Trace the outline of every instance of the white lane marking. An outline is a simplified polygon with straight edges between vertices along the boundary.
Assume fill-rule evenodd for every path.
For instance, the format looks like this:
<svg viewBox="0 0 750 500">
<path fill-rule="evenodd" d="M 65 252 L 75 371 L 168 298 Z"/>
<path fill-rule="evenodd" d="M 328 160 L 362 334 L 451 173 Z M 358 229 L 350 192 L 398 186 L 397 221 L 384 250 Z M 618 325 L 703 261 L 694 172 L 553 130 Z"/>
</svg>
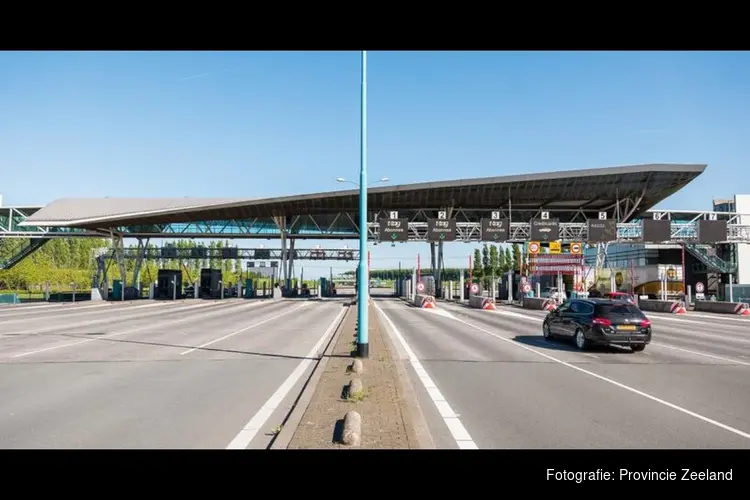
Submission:
<svg viewBox="0 0 750 500">
<path fill-rule="evenodd" d="M 288 310 L 265 320 L 249 325 L 241 329 L 195 347 L 182 352 L 179 354 L 182 356 L 229 338 L 276 319 L 296 311 L 308 305 L 310 302 L 303 302 L 301 305 L 294 309 Z"/>
<path fill-rule="evenodd" d="M 73 346 L 95 341 L 102 340 L 127 334 L 134 333 L 150 328 L 154 328 L 166 325 L 172 325 L 181 323 L 203 317 L 205 315 L 200 313 L 198 315 L 176 320 L 171 320 L 164 322 L 154 324 L 150 324 L 145 326 L 120 332 L 113 333 L 98 337 L 64 344 L 60 344 L 53 346 L 23 353 L 11 356 L 13 358 L 17 358 L 50 351 Z M 207 311 L 206 315 L 210 315 L 219 312 L 224 312 L 226 309 L 216 309 Z M 237 309 L 258 304 L 258 303 L 240 305 Z M 209 304 L 203 304 L 195 307 L 206 306 Z"/>
<path fill-rule="evenodd" d="M 750 434 L 677 405 L 632 387 L 574 365 L 525 345 L 516 342 L 507 338 L 456 317 L 455 320 L 496 338 L 511 345 L 521 348 L 564 366 L 608 383 L 683 413 L 702 421 L 736 434 L 750 440 Z"/>
<path fill-rule="evenodd" d="M 56 314 L 59 307 L 59 314 L 75 313 L 82 310 L 93 309 L 116 309 L 114 308 L 120 309 L 121 308 L 108 302 L 104 302 L 100 304 L 83 306 L 79 307 L 73 305 L 67 306 L 51 306 L 45 311 L 32 310 L 30 311 L 25 309 L 22 311 L 11 312 L 7 314 L 0 314 L 0 320 L 33 314 L 38 314 L 45 313 L 48 311 L 54 311 Z M 138 305 L 129 306 L 128 309 L 139 309 L 163 305 L 163 303 L 148 303 L 150 304 Z M 50 319 L 60 317 L 58 314 L 45 315 L 41 318 L 46 318 Z M 13 322 L 18 320 L 11 319 L 5 323 Z"/>
<path fill-rule="evenodd" d="M 478 447 L 469 434 L 456 414 L 420 362 L 416 355 L 392 321 L 381 308 L 376 303 L 372 303 L 374 307 L 388 324 L 390 330 L 399 342 L 404 350 L 420 381 L 428 393 L 456 443 L 460 449 L 478 449 Z M 457 319 L 448 312 L 442 311 L 438 313 L 436 309 L 430 312 L 453 319 Z"/>
<path fill-rule="evenodd" d="M 140 306 L 136 306 L 125 309 L 114 308 L 117 306 L 91 306 L 91 307 L 103 310 L 116 311 L 127 311 L 131 312 L 148 308 L 160 306 L 163 304 L 156 303 L 154 304 L 149 304 Z M 88 307 L 65 311 L 73 314 L 59 315 L 46 315 L 31 319 L 33 320 L 61 320 L 75 317 L 75 313 L 83 309 L 87 309 Z M 6 321 L 0 316 L 0 322 L 4 325 L 29 321 L 30 320 L 25 318 L 17 319 L 11 319 Z M 29 314 L 39 314 L 39 312 L 30 311 Z M 90 311 L 91 313 L 95 313 L 95 311 Z M 12 317 L 20 316 L 20 314 Z"/>
<path fill-rule="evenodd" d="M 21 334 L 30 336 L 53 332 L 65 333 L 66 331 L 77 328 L 104 323 L 111 323 L 114 321 L 118 322 L 133 319 L 141 319 L 159 316 L 161 312 L 146 314 L 136 313 L 125 315 L 119 315 L 112 317 L 108 317 L 82 322 L 67 324 L 28 331 L 14 332 L 9 334 L 17 335 Z M 176 308 L 170 311 L 182 312 L 207 306 L 211 304 L 198 304 L 192 306 Z"/>
<path fill-rule="evenodd" d="M 455 317 L 449 312 L 444 310 L 438 309 L 419 309 L 429 314 L 433 314 L 452 318 Z"/>
<path fill-rule="evenodd" d="M 261 428 L 283 401 L 305 371 L 312 362 L 323 354 L 320 350 L 331 335 L 345 313 L 348 309 L 342 307 L 340 311 L 319 340 L 307 355 L 287 378 L 231 441 L 225 449 L 246 449 Z"/>
<path fill-rule="evenodd" d="M 737 315 L 727 314 L 723 314 L 709 315 L 692 312 L 689 312 L 681 317 L 676 317 L 664 315 L 659 315 L 655 317 L 683 321 L 689 321 L 686 319 L 682 319 L 683 316 L 702 318 L 714 320 L 724 320 L 738 322 L 750 322 L 746 317 L 738 317 Z"/>
<path fill-rule="evenodd" d="M 12 305 L 0 307 L 0 313 L 17 314 L 22 314 L 28 311 L 43 309 L 51 310 L 56 309 L 67 310 L 100 307 L 111 306 L 111 303 L 106 301 L 96 302 L 85 301 L 89 303 L 86 305 L 81 305 L 85 303 L 79 301 L 75 303 L 70 302 L 46 302 L 43 304 L 31 304 L 27 305 L 23 304 L 17 305 Z"/>
<path fill-rule="evenodd" d="M 733 359 L 726 357 L 703 353 L 686 349 L 668 344 L 666 344 L 659 342 L 652 342 L 651 345 L 655 345 L 659 347 L 663 347 L 676 350 L 681 351 L 692 354 L 729 362 L 735 364 L 750 366 L 750 363 L 745 362 Z"/>
<path fill-rule="evenodd" d="M 690 333 L 684 333 L 682 330 L 676 329 L 672 331 L 680 331 L 681 336 L 687 338 L 691 336 L 698 338 L 713 338 L 726 341 L 735 342 L 746 344 L 750 344 L 750 339 L 745 339 L 731 336 L 727 335 L 719 335 L 701 332 L 702 331 L 690 331 Z M 670 328 L 666 327 L 662 326 L 665 328 Z"/>
<path fill-rule="evenodd" d="M 48 309 L 57 308 L 61 308 L 63 303 L 46 303 L 42 304 L 38 304 L 28 305 L 24 304 L 8 305 L 0 305 L 0 312 L 4 312 L 19 313 L 24 311 L 41 309 L 45 308 Z"/>
<path fill-rule="evenodd" d="M 648 310 L 643 313 L 647 314 L 650 319 L 655 320 L 661 320 L 692 324 L 701 325 L 707 327 L 714 326 L 718 323 L 711 323 L 703 321 L 697 321 L 688 319 L 678 315 L 653 314 L 649 314 Z M 727 319 L 731 320 L 735 318 L 714 318 L 720 320 Z M 693 316 L 692 314 L 689 316 Z"/>
<path fill-rule="evenodd" d="M 669 348 L 682 351 L 696 355 L 730 362 L 743 365 L 750 365 L 750 364 L 734 359 L 686 349 L 659 342 L 652 341 L 651 345 Z M 503 312 L 503 314 L 507 314 L 531 321 L 543 321 L 543 318 L 534 317 L 522 314 L 510 312 Z M 717 335 L 707 334 L 700 332 L 690 332 L 702 336 L 715 337 L 724 340 L 729 339 L 733 341 L 738 341 L 749 342 L 746 340 Z M 644 352 L 644 354 L 649 354 Z"/>
</svg>

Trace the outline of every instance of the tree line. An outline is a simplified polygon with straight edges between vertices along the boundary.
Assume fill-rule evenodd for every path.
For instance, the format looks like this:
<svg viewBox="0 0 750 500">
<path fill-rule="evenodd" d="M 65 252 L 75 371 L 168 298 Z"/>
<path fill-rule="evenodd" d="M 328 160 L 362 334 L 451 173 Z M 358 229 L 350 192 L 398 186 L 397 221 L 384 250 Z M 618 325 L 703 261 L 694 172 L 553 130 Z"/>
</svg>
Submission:
<svg viewBox="0 0 750 500">
<path fill-rule="evenodd" d="M 57 238 L 49 241 L 42 247 L 10 269 L 0 270 L 0 290 L 38 290 L 48 281 L 54 290 L 69 290 L 74 282 L 77 289 L 90 289 L 97 270 L 96 256 L 100 249 L 111 249 L 111 242 L 107 239 L 77 238 Z M 200 269 L 209 267 L 222 270 L 224 283 L 237 283 L 241 270 L 241 259 L 225 260 L 217 258 L 183 260 L 171 259 L 143 260 L 139 277 L 143 284 L 156 281 L 159 269 L 182 269 L 183 283 L 193 282 L 200 279 Z M 29 244 L 29 240 L 2 238 L 0 242 L 0 261 L 8 260 L 25 246 Z M 234 246 L 228 241 L 212 241 L 205 245 L 197 244 L 188 240 L 178 240 L 173 243 L 176 248 L 200 247 L 221 249 Z M 106 266 L 109 283 L 121 279 L 119 267 L 114 259 L 107 259 Z M 132 285 L 135 259 L 125 259 L 128 286 Z M 260 273 L 250 273 L 249 278 L 260 278 Z M 160 248 L 156 245 L 149 244 L 149 248 Z M 246 277 L 248 273 L 242 273 L 242 278 Z"/>
<path fill-rule="evenodd" d="M 464 279 L 468 280 L 470 276 L 476 281 L 481 281 L 487 289 L 493 278 L 497 278 L 511 270 L 517 272 L 528 265 L 528 255 L 523 252 L 521 244 L 501 245 L 496 245 L 485 243 L 481 249 L 475 249 L 472 261 L 472 272 L 465 268 L 445 268 L 442 273 L 442 280 L 447 281 L 458 281 L 463 271 Z M 414 267 L 402 269 L 370 269 L 370 279 L 392 280 L 402 278 L 409 278 L 412 274 Z M 423 276 L 433 274 L 432 268 L 426 267 L 420 271 Z M 341 274 L 346 277 L 354 277 L 356 271 L 348 271 Z M 548 253 L 548 248 L 542 247 L 542 253 Z"/>
</svg>

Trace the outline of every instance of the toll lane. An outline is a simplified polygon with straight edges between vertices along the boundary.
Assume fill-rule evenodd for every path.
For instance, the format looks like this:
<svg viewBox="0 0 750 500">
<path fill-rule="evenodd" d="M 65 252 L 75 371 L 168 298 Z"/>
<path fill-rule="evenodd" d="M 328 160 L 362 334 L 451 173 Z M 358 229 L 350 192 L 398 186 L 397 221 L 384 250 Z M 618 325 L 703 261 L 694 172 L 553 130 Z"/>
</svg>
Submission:
<svg viewBox="0 0 750 500">
<path fill-rule="evenodd" d="M 681 347 L 703 332 L 692 330 L 693 324 L 665 328 L 657 319 L 654 324 L 653 342 L 642 353 L 633 353 L 630 349 L 617 347 L 594 347 L 582 353 L 570 342 L 563 340 L 547 341 L 541 335 L 541 319 L 538 314 L 527 314 L 522 310 L 511 311 L 501 308 L 498 312 L 474 310 L 450 305 L 446 308 L 456 315 L 494 328 L 498 334 L 514 341 L 526 344 L 566 362 L 582 366 L 587 370 L 696 412 L 750 434 L 750 402 L 747 397 L 750 392 L 750 360 L 739 360 L 740 353 L 730 344 L 717 344 L 728 356 L 723 358 L 716 355 L 716 345 L 709 349 L 699 346 L 688 349 Z M 524 315 L 529 320 L 521 320 Z"/>
<path fill-rule="evenodd" d="M 71 330 L 64 334 L 53 335 L 57 339 L 53 344 L 19 352 L 17 347 L 6 361 L 35 362 L 141 361 L 165 359 L 215 338 L 218 332 L 259 321 L 266 317 L 284 311 L 284 302 L 256 301 L 226 301 L 221 304 L 200 306 L 175 314 L 153 318 L 116 322 L 100 331 L 91 331 L 87 329 Z M 44 338 L 52 337 L 46 334 Z M 6 360 L 0 356 L 0 361 Z"/>
<path fill-rule="evenodd" d="M 179 353 L 186 360 L 212 360 L 221 359 L 238 360 L 243 359 L 264 360 L 299 360 L 304 359 L 320 337 L 314 325 L 330 324 L 342 310 L 343 302 L 337 301 L 316 302 L 312 301 L 297 301 L 286 305 L 279 309 L 270 310 L 266 313 L 249 318 L 243 323 L 237 322 L 230 327 L 226 326 L 213 331 L 211 337 L 200 342 L 194 342 L 192 347 Z"/>
<path fill-rule="evenodd" d="M 595 370 L 611 369 L 642 373 L 650 370 L 652 377 L 658 377 L 672 365 L 644 361 L 654 355 L 612 354 L 604 357 L 612 360 L 604 363 L 597 353 L 592 356 L 570 350 L 562 343 L 546 343 L 541 336 L 540 324 L 530 320 L 439 303 L 437 311 L 413 308 L 398 300 L 377 300 L 378 304 L 420 361 L 439 394 L 458 416 L 478 448 L 750 448 L 750 433 L 746 437 L 671 407 L 666 399 L 656 400 L 632 387 L 603 379 Z M 741 417 L 748 414 L 744 404 L 727 402 L 718 412 L 733 414 L 731 422 L 750 430 Z M 444 404 L 427 395 L 435 393 L 428 389 L 422 391 L 421 407 L 434 409 L 427 422 L 435 422 L 438 407 Z M 445 429 L 455 425 L 448 418 L 443 425 L 431 424 L 434 434 L 446 435 Z M 718 364 L 713 360 L 698 361 L 700 368 L 739 369 Z M 677 360 L 682 354 L 660 353 L 666 359 Z M 423 383 L 418 374 L 413 375 L 415 386 Z M 742 387 L 741 383 L 735 382 L 730 392 Z"/>
<path fill-rule="evenodd" d="M 247 306 L 252 301 L 238 301 L 211 317 L 202 312 L 187 313 L 195 320 L 173 328 L 164 323 L 159 329 L 123 335 L 120 342 L 96 341 L 0 363 L 0 397 L 5 411 L 0 414 L 0 448 L 225 448 L 231 443 L 252 447 L 263 447 L 270 440 L 273 427 L 280 424 L 310 369 L 306 365 L 300 370 L 300 363 L 331 334 L 333 322 L 343 314 L 341 301 L 277 301 L 271 305 Z M 198 347 L 242 328 L 284 312 L 283 321 L 271 321 L 261 329 L 250 329 L 214 343 L 211 351 Z"/>
<path fill-rule="evenodd" d="M 9 357 L 25 356 L 56 349 L 67 344 L 78 344 L 84 339 L 106 339 L 123 335 L 136 333 L 146 330 L 158 330 L 160 324 L 181 325 L 192 321 L 194 314 L 201 316 L 205 313 L 219 314 L 235 302 L 228 301 L 203 301 L 187 304 L 174 304 L 154 302 L 142 306 L 125 309 L 110 309 L 106 315 L 98 312 L 82 311 L 74 317 L 65 319 L 55 318 L 51 320 L 40 318 L 22 325 L 15 325 L 16 331 L 0 335 L 0 362 Z M 4 325 L 0 321 L 0 329 Z"/>
<path fill-rule="evenodd" d="M 158 301 L 143 301 L 131 302 L 126 305 L 101 305 L 85 307 L 78 309 L 73 308 L 60 313 L 48 314 L 36 314 L 20 313 L 10 316 L 0 318 L 0 335 L 4 336 L 34 333 L 44 333 L 70 327 L 75 328 L 82 326 L 108 325 L 115 318 L 125 320 L 169 314 L 183 310 L 189 310 L 214 304 L 218 305 L 222 301 L 192 301 L 188 302 Z"/>
</svg>

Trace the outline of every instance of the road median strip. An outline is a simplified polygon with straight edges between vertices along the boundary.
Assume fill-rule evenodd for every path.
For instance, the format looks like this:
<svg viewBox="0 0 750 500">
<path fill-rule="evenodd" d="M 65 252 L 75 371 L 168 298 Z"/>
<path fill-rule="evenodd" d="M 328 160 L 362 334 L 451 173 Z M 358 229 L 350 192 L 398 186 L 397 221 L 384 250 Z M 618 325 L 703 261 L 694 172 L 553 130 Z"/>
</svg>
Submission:
<svg viewBox="0 0 750 500">
<path fill-rule="evenodd" d="M 311 378 L 296 407 L 273 443 L 272 448 L 305 449 L 348 449 L 353 447 L 364 449 L 410 449 L 421 448 L 409 406 L 404 388 L 406 373 L 398 368 L 394 350 L 380 324 L 376 309 L 370 303 L 369 329 L 370 357 L 365 359 L 355 358 L 357 312 L 355 307 L 349 307 L 340 327 Z"/>
</svg>

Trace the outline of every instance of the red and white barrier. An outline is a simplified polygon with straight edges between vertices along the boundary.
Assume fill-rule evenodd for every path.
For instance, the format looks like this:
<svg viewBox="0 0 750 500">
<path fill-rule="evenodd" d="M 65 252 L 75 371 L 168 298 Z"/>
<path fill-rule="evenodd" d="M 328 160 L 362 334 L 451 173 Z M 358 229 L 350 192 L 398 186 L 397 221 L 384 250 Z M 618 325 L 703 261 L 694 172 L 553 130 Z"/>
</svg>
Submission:
<svg viewBox="0 0 750 500">
<path fill-rule="evenodd" d="M 434 296 L 428 295 L 416 294 L 414 300 L 414 306 L 422 308 L 428 308 L 432 309 L 436 308 L 436 305 Z"/>
<path fill-rule="evenodd" d="M 471 296 L 469 299 L 469 307 L 471 308 L 487 310 L 496 310 L 495 301 L 493 298 L 477 296 Z"/>
<path fill-rule="evenodd" d="M 552 311 L 556 310 L 558 306 L 555 300 L 546 300 L 541 308 L 546 311 Z"/>
<path fill-rule="evenodd" d="M 674 314 L 686 314 L 686 309 L 683 302 L 679 301 L 673 303 L 670 307 L 670 312 Z"/>
<path fill-rule="evenodd" d="M 735 309 L 735 314 L 741 315 L 744 316 L 750 316 L 750 304 L 746 303 L 738 303 Z"/>
</svg>

